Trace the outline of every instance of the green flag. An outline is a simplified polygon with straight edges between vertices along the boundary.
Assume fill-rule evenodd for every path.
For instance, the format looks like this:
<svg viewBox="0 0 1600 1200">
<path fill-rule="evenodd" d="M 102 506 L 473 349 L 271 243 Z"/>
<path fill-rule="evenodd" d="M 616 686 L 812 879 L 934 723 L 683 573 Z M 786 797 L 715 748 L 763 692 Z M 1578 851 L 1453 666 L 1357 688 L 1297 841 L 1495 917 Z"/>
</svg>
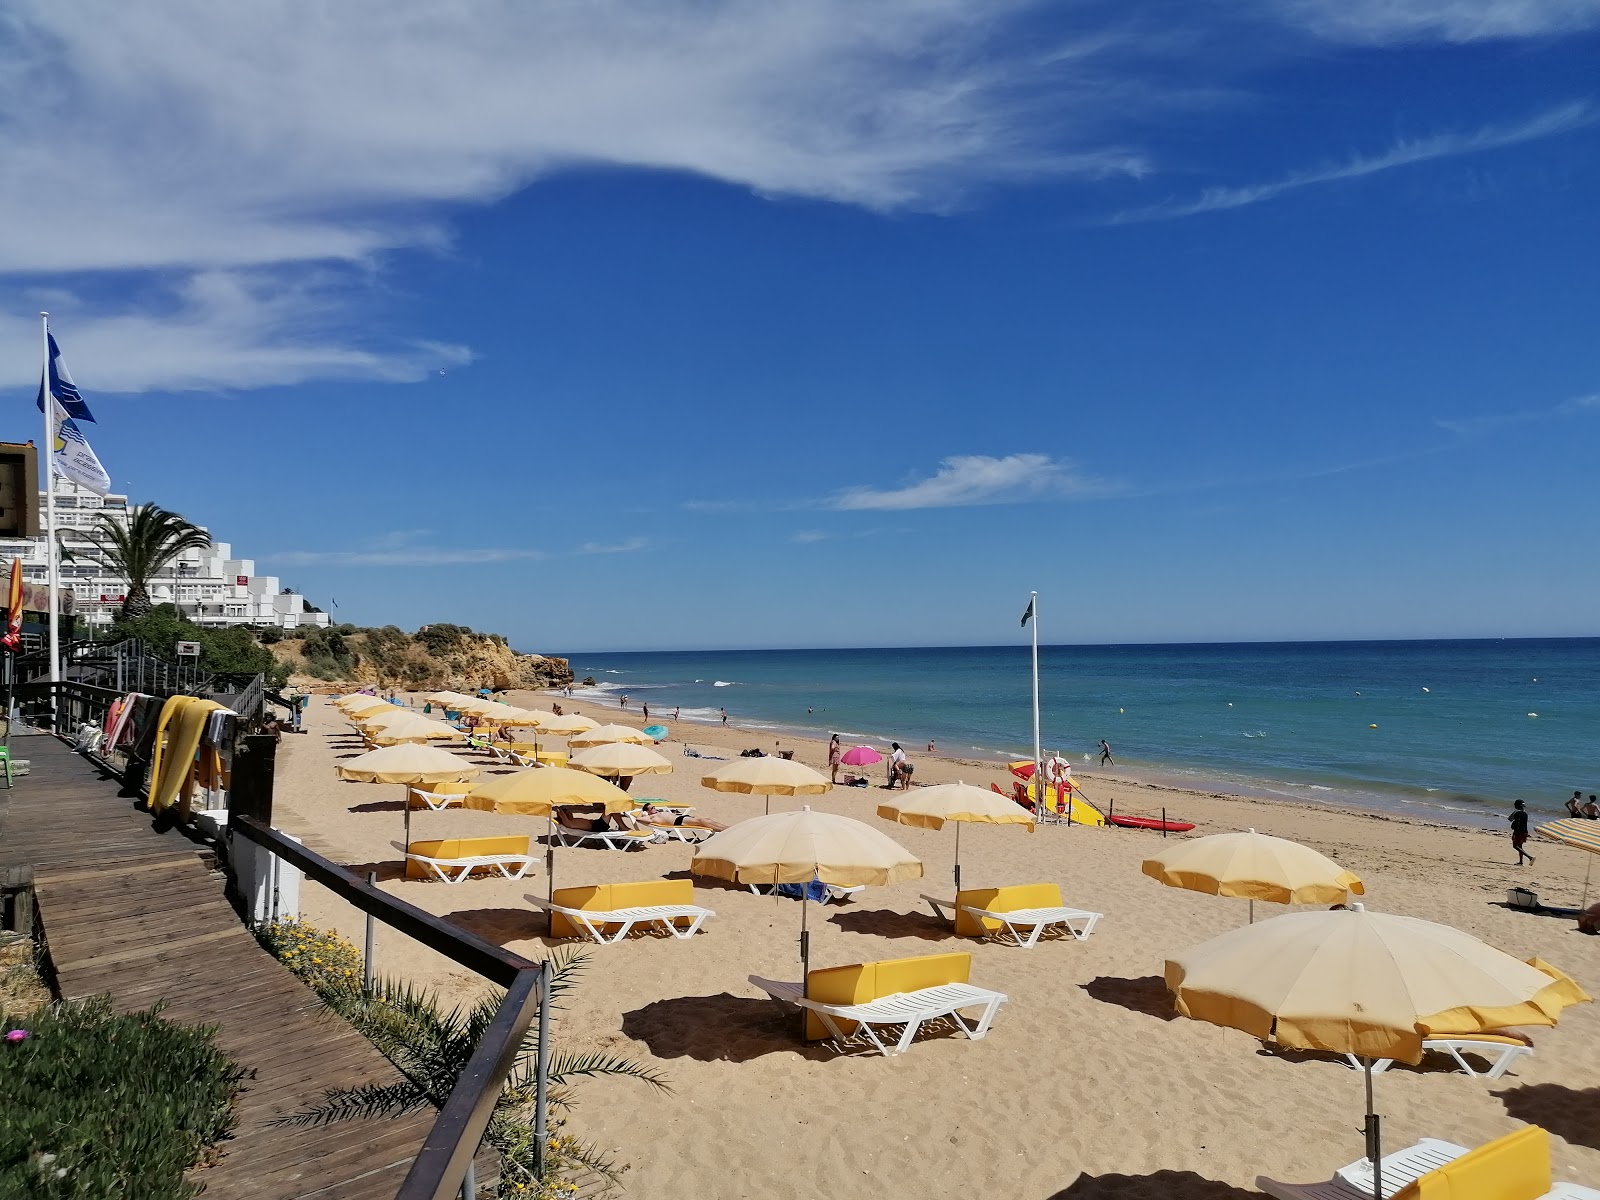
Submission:
<svg viewBox="0 0 1600 1200">
<path fill-rule="evenodd" d="M 1034 617 L 1034 601 L 1031 597 L 1029 604 L 1021 619 L 1021 625 L 1025 627 L 1030 619 Z"/>
</svg>

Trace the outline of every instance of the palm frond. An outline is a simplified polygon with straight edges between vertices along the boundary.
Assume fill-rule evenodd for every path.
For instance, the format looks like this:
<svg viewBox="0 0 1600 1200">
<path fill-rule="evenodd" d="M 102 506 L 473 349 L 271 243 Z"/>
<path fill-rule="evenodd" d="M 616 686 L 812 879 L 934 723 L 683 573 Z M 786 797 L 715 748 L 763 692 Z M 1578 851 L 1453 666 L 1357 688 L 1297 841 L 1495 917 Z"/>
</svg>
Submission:
<svg viewBox="0 0 1600 1200">
<path fill-rule="evenodd" d="M 430 1106 L 432 1100 L 408 1082 L 384 1085 L 372 1084 L 354 1088 L 327 1089 L 324 1103 L 277 1119 L 273 1124 L 291 1126 L 319 1126 L 353 1118 L 396 1117 Z"/>
<path fill-rule="evenodd" d="M 627 1058 L 601 1052 L 574 1054 L 558 1052 L 551 1056 L 549 1064 L 549 1080 L 553 1083 L 564 1084 L 577 1077 L 618 1076 L 636 1079 L 662 1091 L 671 1091 L 666 1078 L 656 1069 Z"/>
</svg>

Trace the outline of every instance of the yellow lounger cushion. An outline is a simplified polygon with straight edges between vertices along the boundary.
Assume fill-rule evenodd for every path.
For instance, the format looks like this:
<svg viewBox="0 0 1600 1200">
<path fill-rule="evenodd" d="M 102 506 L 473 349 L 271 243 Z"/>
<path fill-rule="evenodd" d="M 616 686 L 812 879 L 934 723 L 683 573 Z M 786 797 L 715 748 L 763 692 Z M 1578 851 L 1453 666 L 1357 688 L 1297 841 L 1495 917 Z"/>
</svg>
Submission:
<svg viewBox="0 0 1600 1200">
<path fill-rule="evenodd" d="M 995 912 L 1010 912 L 1023 909 L 1063 907 L 1059 885 L 1052 883 L 1038 883 L 997 888 L 971 890 L 959 892 L 956 897 L 955 933 L 966 936 L 981 936 L 998 932 L 1002 927 L 1002 923 L 992 918 L 978 918 L 962 910 L 963 905 Z"/>
<path fill-rule="evenodd" d="M 966 951 L 817 969 L 807 975 L 807 998 L 835 1005 L 858 1004 L 894 994 L 913 992 L 950 983 L 966 983 L 969 979 L 971 954 Z M 807 1012 L 807 1040 L 821 1040 L 831 1036 L 814 1013 Z M 854 1032 L 853 1024 L 847 1032 Z"/>
<path fill-rule="evenodd" d="M 528 856 L 530 840 L 527 835 L 500 836 L 413 841 L 407 847 L 407 854 L 442 860 L 458 860 L 468 858 L 504 856 Z M 424 865 L 407 858 L 406 877 L 410 879 L 429 879 L 434 877 Z M 495 868 L 485 866 L 482 870 L 493 872 Z"/>
<path fill-rule="evenodd" d="M 615 883 L 557 889 L 552 893 L 551 902 L 556 906 L 590 912 L 607 912 L 630 908 L 694 905 L 695 900 L 692 880 L 682 879 Z M 569 937 L 588 936 L 565 914 L 557 912 L 552 914 L 552 937 Z M 606 932 L 613 932 L 618 926 L 614 924 L 603 927 Z M 677 924 L 687 923 L 692 918 L 681 918 Z"/>
<path fill-rule="evenodd" d="M 1539 1126 L 1527 1126 L 1474 1149 L 1457 1159 L 1422 1176 L 1396 1194 L 1392 1200 L 1537 1200 L 1551 1190 L 1552 1180 L 1548 1133 Z"/>
</svg>

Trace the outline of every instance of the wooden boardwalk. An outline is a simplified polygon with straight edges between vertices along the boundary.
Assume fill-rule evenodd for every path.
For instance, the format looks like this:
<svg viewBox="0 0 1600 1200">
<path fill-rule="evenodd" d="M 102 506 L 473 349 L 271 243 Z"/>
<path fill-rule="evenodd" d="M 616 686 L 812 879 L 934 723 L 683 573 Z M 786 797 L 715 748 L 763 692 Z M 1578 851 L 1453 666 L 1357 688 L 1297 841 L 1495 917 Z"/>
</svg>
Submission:
<svg viewBox="0 0 1600 1200">
<path fill-rule="evenodd" d="M 14 737 L 13 754 L 31 760 L 31 774 L 0 795 L 0 868 L 32 868 L 36 903 L 60 991 L 71 998 L 109 992 L 118 1011 L 142 1010 L 160 1001 L 168 1018 L 217 1026 L 217 1045 L 248 1073 L 236 1106 L 236 1126 L 218 1164 L 196 1174 L 208 1200 L 392 1200 L 434 1118 L 431 1109 L 396 1119 L 352 1119 L 314 1128 L 275 1124 L 280 1118 L 319 1104 L 327 1088 L 397 1080 L 397 1071 L 353 1028 L 321 1007 L 314 994 L 258 946 L 224 896 L 224 876 L 210 869 L 201 848 L 176 831 L 161 833 L 110 778 L 51 736 Z"/>
</svg>

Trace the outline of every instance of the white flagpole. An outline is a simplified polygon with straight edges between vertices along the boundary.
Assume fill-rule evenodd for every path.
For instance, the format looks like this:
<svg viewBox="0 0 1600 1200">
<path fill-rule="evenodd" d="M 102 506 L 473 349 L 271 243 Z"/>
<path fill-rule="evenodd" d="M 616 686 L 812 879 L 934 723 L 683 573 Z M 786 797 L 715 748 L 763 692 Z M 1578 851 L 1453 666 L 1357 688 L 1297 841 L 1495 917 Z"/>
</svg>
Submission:
<svg viewBox="0 0 1600 1200">
<path fill-rule="evenodd" d="M 48 312 L 40 312 L 44 358 L 42 377 L 44 436 L 42 455 L 46 486 L 46 530 L 49 654 L 49 680 L 53 685 L 60 681 L 58 572 L 54 496 L 55 461 L 54 456 L 55 427 L 54 414 L 55 401 L 50 384 L 50 366 Z M 56 694 L 51 688 L 52 729 L 55 723 Z"/>
<path fill-rule="evenodd" d="M 1046 803 L 1044 779 L 1042 773 L 1042 758 L 1040 728 L 1040 701 L 1038 655 L 1038 638 L 1039 616 L 1037 606 L 1037 591 L 1031 593 L 1030 607 L 1033 615 L 1031 620 L 1032 644 L 1034 758 L 1035 766 L 1034 779 L 1035 805 L 1035 816 L 1042 814 Z"/>
</svg>

